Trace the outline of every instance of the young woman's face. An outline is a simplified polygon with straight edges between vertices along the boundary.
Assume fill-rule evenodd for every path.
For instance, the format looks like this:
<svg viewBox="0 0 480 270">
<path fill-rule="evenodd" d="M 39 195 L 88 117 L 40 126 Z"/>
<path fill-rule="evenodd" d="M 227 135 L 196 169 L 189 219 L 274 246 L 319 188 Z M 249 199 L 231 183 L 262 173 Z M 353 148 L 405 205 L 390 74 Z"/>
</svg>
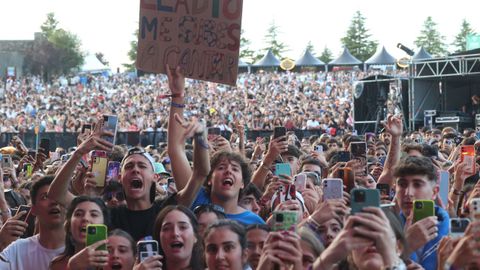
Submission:
<svg viewBox="0 0 480 270">
<path fill-rule="evenodd" d="M 132 248 L 130 241 L 126 238 L 121 236 L 113 235 L 108 238 L 108 247 L 109 257 L 108 266 L 104 269 L 108 270 L 115 269 L 115 270 L 122 269 L 132 269 L 135 262 L 135 255 Z"/>
<path fill-rule="evenodd" d="M 198 216 L 198 224 L 199 226 L 198 231 L 200 236 L 204 236 L 203 235 L 207 227 L 211 224 L 212 224 L 218 220 L 218 216 L 215 213 L 211 212 L 204 212 Z"/>
<path fill-rule="evenodd" d="M 342 228 L 339 222 L 335 219 L 330 219 L 330 220 L 322 224 L 319 228 L 319 232 L 321 237 L 322 243 L 324 243 L 326 248 L 327 247 L 328 247 L 339 233 L 340 232 Z"/>
<path fill-rule="evenodd" d="M 212 189 L 212 193 L 213 195 L 223 199 L 236 198 L 238 199 L 240 189 L 244 188 L 242 172 L 240 164 L 238 162 L 224 158 L 214 169 L 210 182 Z"/>
<path fill-rule="evenodd" d="M 190 220 L 188 216 L 179 210 L 173 210 L 166 215 L 160 229 L 160 236 L 161 246 L 165 254 L 166 259 L 171 261 L 180 260 L 190 260 L 192 254 L 193 246 L 197 240 Z"/>
<path fill-rule="evenodd" d="M 86 238 L 86 228 L 88 224 L 104 224 L 104 219 L 102 211 L 100 207 L 96 203 L 88 201 L 84 201 L 86 202 L 79 203 L 73 212 L 71 219 L 71 224 L 70 228 L 72 236 L 75 242 L 81 244 L 85 244 Z"/>
<path fill-rule="evenodd" d="M 207 267 L 210 270 L 222 269 L 241 270 L 246 261 L 246 250 L 242 250 L 238 235 L 225 227 L 212 229 L 210 232 L 205 238 L 204 242 Z"/>
</svg>

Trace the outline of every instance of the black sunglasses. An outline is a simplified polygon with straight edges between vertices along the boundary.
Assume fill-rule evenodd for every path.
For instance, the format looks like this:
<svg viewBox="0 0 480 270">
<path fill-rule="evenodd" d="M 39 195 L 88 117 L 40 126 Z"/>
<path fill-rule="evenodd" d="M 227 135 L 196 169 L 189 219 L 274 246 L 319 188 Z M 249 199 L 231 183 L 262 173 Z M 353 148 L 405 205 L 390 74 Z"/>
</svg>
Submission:
<svg viewBox="0 0 480 270">
<path fill-rule="evenodd" d="M 117 192 L 106 192 L 103 196 L 104 201 L 110 201 L 114 196 L 118 201 L 122 201 L 125 200 L 125 195 L 122 190 Z"/>
</svg>

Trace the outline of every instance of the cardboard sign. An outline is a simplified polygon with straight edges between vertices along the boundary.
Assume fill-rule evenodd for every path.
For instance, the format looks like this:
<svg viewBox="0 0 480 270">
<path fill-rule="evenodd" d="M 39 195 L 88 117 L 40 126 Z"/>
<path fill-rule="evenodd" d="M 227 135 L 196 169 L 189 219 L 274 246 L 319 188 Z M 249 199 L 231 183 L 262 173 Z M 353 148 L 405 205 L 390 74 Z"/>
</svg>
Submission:
<svg viewBox="0 0 480 270">
<path fill-rule="evenodd" d="M 136 64 L 138 69 L 148 72 L 166 74 L 166 63 L 171 68 L 178 66 L 182 67 L 186 77 L 232 85 L 236 84 L 239 56 L 241 20 L 242 14 L 243 0 L 140 0 L 140 7 L 139 32 Z"/>
</svg>

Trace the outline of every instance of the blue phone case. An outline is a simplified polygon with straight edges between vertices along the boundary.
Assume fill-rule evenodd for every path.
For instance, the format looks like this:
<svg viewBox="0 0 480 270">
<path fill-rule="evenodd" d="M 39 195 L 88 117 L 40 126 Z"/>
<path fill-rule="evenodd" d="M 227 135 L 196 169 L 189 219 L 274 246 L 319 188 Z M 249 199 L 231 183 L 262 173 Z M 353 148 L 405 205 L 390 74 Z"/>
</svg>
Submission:
<svg viewBox="0 0 480 270">
<path fill-rule="evenodd" d="M 285 175 L 291 176 L 291 168 L 289 163 L 279 163 L 275 164 L 275 174 L 276 176 Z"/>
</svg>

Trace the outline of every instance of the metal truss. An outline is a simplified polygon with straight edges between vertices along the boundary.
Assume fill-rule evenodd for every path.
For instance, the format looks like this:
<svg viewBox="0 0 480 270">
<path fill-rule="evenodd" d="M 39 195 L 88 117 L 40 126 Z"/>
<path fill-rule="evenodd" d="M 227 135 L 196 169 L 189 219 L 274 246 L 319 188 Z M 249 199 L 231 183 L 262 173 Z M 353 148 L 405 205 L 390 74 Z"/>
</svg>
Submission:
<svg viewBox="0 0 480 270">
<path fill-rule="evenodd" d="M 446 58 L 438 59 L 429 59 L 418 61 L 414 61 L 409 64 L 409 73 L 411 79 L 421 79 L 445 77 L 454 76 L 460 76 L 475 75 L 480 74 L 480 54 L 474 54 L 470 55 L 463 55 L 451 56 Z"/>
</svg>

